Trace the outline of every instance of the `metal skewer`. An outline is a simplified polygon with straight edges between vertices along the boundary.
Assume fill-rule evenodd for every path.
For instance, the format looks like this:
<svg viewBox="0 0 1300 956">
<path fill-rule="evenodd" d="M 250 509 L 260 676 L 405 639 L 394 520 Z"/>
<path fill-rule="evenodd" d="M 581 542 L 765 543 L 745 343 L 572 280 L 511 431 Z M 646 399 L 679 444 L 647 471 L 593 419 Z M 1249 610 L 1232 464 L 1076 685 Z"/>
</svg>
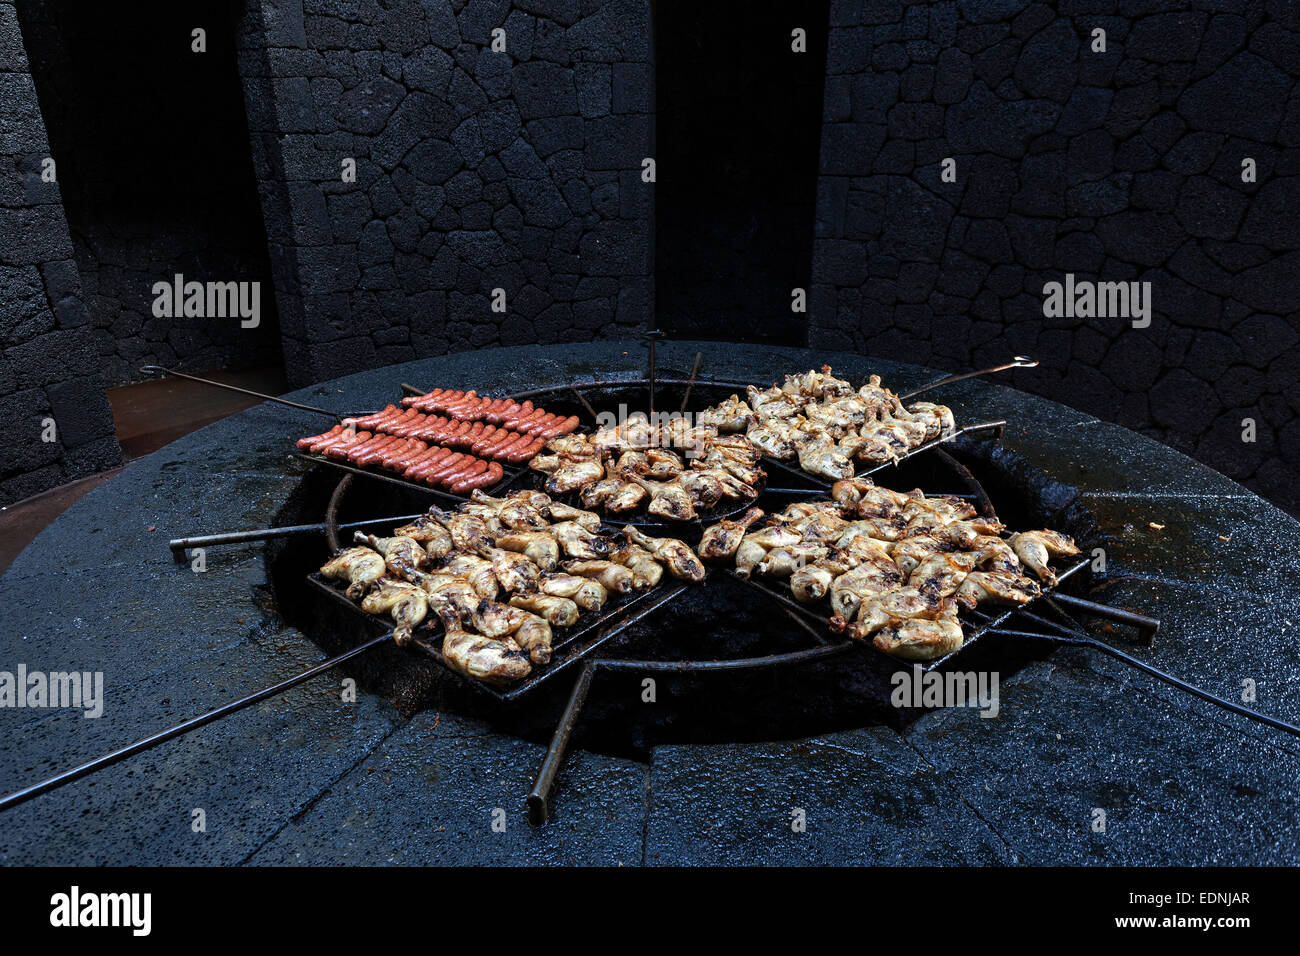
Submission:
<svg viewBox="0 0 1300 956">
<path fill-rule="evenodd" d="M 1300 738 L 1300 727 L 1262 713 L 1248 709 L 1233 702 L 1216 696 L 1146 663 L 1110 645 L 1075 631 L 1069 636 L 1054 634 L 1050 635 L 1018 630 L 995 628 L 988 632 L 1006 637 L 1032 638 L 1062 645 L 1089 648 L 1110 656 L 1171 686 L 1231 712 L 1293 735 Z"/>
<path fill-rule="evenodd" d="M 240 387 L 175 371 L 158 365 L 147 365 L 139 368 L 140 373 L 152 377 L 172 376 L 186 379 L 210 386 L 243 394 L 266 401 L 318 414 L 324 415 L 339 421 L 350 416 L 268 395 Z"/>
<path fill-rule="evenodd" d="M 1013 368 L 1031 368 L 1039 365 L 1039 361 L 1026 356 L 1015 356 L 1011 362 L 1004 364 L 975 371 L 948 376 L 932 382 L 898 397 L 902 400 L 906 400 L 936 387 Z"/>
<path fill-rule="evenodd" d="M 692 369 L 680 408 L 680 412 L 685 414 L 689 403 L 690 397 L 703 361 L 703 352 L 697 352 L 694 361 Z"/>
<path fill-rule="evenodd" d="M 646 332 L 649 345 L 648 397 L 648 408 L 650 419 L 654 420 L 655 410 L 656 378 L 656 341 L 665 334 L 660 330 L 656 329 Z"/>
<path fill-rule="evenodd" d="M 290 689 L 363 653 L 390 640 L 393 632 L 388 632 L 290 678 L 116 750 L 35 784 L 0 798 L 0 812 L 117 763 L 130 757 Z"/>
<path fill-rule="evenodd" d="M 246 530 L 178 538 L 169 540 L 169 547 L 180 560 L 186 550 L 253 541 L 260 541 L 313 533 L 324 533 L 327 529 L 326 522 L 319 523 Z M 389 523 L 398 524 L 412 521 L 422 516 L 423 512 L 416 514 L 363 520 L 339 525 L 341 529 L 359 528 L 371 525 Z"/>
</svg>

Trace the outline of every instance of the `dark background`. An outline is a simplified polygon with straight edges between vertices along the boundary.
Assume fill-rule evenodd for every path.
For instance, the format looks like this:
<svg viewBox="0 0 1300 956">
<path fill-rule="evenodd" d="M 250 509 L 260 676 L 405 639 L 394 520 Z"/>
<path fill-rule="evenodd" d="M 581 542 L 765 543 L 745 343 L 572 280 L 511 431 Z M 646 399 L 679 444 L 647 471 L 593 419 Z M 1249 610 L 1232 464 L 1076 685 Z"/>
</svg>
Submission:
<svg viewBox="0 0 1300 956">
<path fill-rule="evenodd" d="M 1299 513 L 1300 419 L 1300 8 L 1271 0 L 1130 0 L 883 2 L 744 6 L 634 0 L 355 0 L 276 0 L 98 9 L 61 0 L 0 0 L 0 158 L 3 162 L 0 401 L 28 437 L 50 409 L 66 427 L 56 448 L 23 441 L 0 475 L 0 499 L 7 501 L 104 466 L 113 457 L 112 422 L 100 390 L 149 360 L 193 370 L 281 361 L 296 385 L 423 355 L 508 344 L 625 337 L 658 324 L 673 335 L 844 348 L 960 371 L 1030 353 L 1043 365 L 1006 381 L 1160 438 Z M 149 317 L 150 286 L 178 270 L 193 279 L 263 280 L 263 326 L 254 335 L 218 321 L 162 323 Z M 1152 281 L 1155 315 L 1145 331 L 1121 319 L 1045 320 L 1042 287 L 1069 272 L 1083 279 Z M 54 154 L 61 182 L 39 183 L 39 159 Z M 208 29 L 208 54 L 188 52 L 192 25 Z M 791 288 L 809 288 L 809 314 L 790 313 Z M 809 53 L 790 52 L 790 29 L 808 30 Z M 1258 182 L 1240 182 L 1242 156 L 1258 161 Z M 939 182 L 940 161 L 956 158 L 958 182 Z M 507 30 L 507 54 L 487 49 L 494 27 Z M 656 157 L 658 182 L 641 183 L 641 160 Z M 1093 28 L 1107 30 L 1107 53 L 1087 49 Z M 340 181 L 342 158 L 357 159 L 358 182 Z M 506 289 L 508 312 L 490 310 L 492 289 Z M 1245 417 L 1257 421 L 1257 442 L 1239 440 Z"/>
</svg>

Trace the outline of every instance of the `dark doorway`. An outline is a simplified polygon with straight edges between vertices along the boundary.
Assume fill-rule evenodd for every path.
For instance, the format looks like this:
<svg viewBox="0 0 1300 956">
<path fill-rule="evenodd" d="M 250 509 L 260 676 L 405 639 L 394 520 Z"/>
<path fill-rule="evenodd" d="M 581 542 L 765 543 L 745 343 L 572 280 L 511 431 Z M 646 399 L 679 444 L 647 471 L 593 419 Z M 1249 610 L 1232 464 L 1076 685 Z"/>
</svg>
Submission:
<svg viewBox="0 0 1300 956">
<path fill-rule="evenodd" d="M 829 2 L 720 4 L 663 0 L 654 4 L 657 85 L 655 273 L 658 326 L 673 337 L 760 341 L 793 345 L 807 344 L 806 314 L 791 311 L 793 288 L 809 289 Z M 806 30 L 807 52 L 792 51 L 793 29 Z"/>
<path fill-rule="evenodd" d="M 185 2 L 82 3 L 77 0 L 18 0 L 18 10 L 92 323 L 100 330 L 100 363 L 108 385 L 135 379 L 140 364 L 158 364 L 192 370 L 281 366 L 278 323 L 236 55 L 236 33 L 243 5 L 235 0 L 189 0 Z M 179 274 L 198 282 L 260 282 L 259 326 L 243 329 L 239 317 L 158 317 L 153 314 L 154 284 Z M 206 52 L 195 52 L 192 30 L 205 30 Z"/>
</svg>

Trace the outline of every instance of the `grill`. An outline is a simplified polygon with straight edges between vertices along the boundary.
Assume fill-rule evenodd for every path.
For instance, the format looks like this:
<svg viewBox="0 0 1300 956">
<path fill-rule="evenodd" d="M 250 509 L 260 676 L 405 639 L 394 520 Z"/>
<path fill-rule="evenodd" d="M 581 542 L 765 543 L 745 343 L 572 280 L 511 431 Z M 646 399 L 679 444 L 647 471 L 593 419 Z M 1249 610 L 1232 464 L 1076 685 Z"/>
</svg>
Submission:
<svg viewBox="0 0 1300 956">
<path fill-rule="evenodd" d="M 797 695 L 799 669 L 853 655 L 883 673 L 899 669 L 900 662 L 854 640 L 826 633 L 827 619 L 815 608 L 795 601 L 787 585 L 751 577 L 742 586 L 730 571 L 712 569 L 703 588 L 746 587 L 780 610 L 793 638 L 779 651 L 748 656 L 656 658 L 627 655 L 617 639 L 693 589 L 669 578 L 648 591 L 607 604 L 599 613 L 586 615 L 573 628 L 556 632 L 552 661 L 511 686 L 493 687 L 460 676 L 448 667 L 437 648 L 438 632 L 431 619 L 417 629 L 408 653 L 430 661 L 488 708 L 506 708 L 547 688 L 563 688 L 554 678 L 566 673 L 574 678 L 528 800 L 531 821 L 540 825 L 549 818 L 554 783 L 599 674 L 731 676 L 777 670 L 790 672 L 781 684 Z M 951 667 L 993 637 L 1047 646 L 1062 645 L 1090 647 L 1220 707 L 1299 736 L 1299 728 L 1216 697 L 1152 667 L 1091 635 L 1080 619 L 1094 618 L 1135 629 L 1138 641 L 1152 642 L 1160 624 L 1150 617 L 1086 600 L 1076 593 L 1087 576 L 1087 559 L 1058 571 L 1059 584 L 1026 605 L 995 612 L 963 612 L 964 645 L 949 656 L 918 665 L 928 671 Z M 304 584 L 314 599 L 352 622 L 353 634 L 342 638 L 352 645 L 307 671 L 0 799 L 1 811 L 285 691 L 390 642 L 391 632 L 376 618 L 349 601 L 333 583 L 311 573 Z M 342 531 L 400 525 L 421 512 L 340 523 L 340 508 L 357 481 L 379 481 L 441 502 L 464 500 L 442 490 L 320 456 L 298 456 L 343 474 L 331 491 L 322 522 L 172 539 L 170 546 L 179 559 L 191 548 L 323 534 L 336 550 Z M 694 396 L 703 405 L 745 385 L 700 379 L 701 355 L 689 378 L 655 378 L 651 340 L 651 374 L 644 379 L 590 382 L 517 394 L 558 412 L 573 409 L 594 421 L 597 408 L 644 389 L 651 412 L 657 400 L 686 409 Z M 1004 422 L 983 422 L 915 449 L 895 462 L 872 467 L 863 473 L 872 475 L 923 459 L 931 471 L 925 492 L 966 498 L 984 517 L 997 518 L 991 498 L 977 477 L 952 452 L 981 435 L 996 437 Z M 828 484 L 797 469 L 764 460 L 764 468 L 775 465 L 790 487 L 768 484 L 751 504 L 773 512 L 791 500 L 823 497 Z M 526 468 L 514 468 L 489 493 L 496 495 L 534 480 Z M 692 541 L 702 531 L 702 521 L 682 526 L 652 525 Z M 295 408 L 340 418 L 327 410 L 282 401 Z M 970 373 L 931 383 L 932 387 L 981 373 Z M 1020 358 L 1000 368 L 1023 367 L 1032 360 Z"/>
</svg>

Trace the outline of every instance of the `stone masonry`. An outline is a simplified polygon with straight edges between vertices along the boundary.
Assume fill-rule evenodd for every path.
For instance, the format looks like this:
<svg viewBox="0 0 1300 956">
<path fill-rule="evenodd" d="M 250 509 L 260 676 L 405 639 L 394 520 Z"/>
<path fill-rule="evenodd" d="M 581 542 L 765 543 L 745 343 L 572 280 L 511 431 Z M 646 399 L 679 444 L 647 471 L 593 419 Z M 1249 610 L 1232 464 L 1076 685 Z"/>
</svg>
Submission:
<svg viewBox="0 0 1300 956">
<path fill-rule="evenodd" d="M 1300 508 L 1300 379 L 1300 5 L 1272 0 L 1068 0 L 1056 5 L 1008 0 L 920 3 L 875 0 L 832 4 L 815 248 L 810 343 L 966 371 L 1030 353 L 1044 364 L 1006 381 L 1156 437 L 1295 511 Z M 1154 306 L 1150 327 L 1138 330 L 1121 318 L 1044 318 L 1043 286 L 1070 273 L 1088 281 L 1150 281 Z M 942 182 L 941 163 L 956 159 L 956 183 Z M 1255 160 L 1257 181 L 1242 182 L 1242 159 Z M 1092 52 L 1093 29 L 1106 31 L 1106 52 Z M 1243 419 L 1255 421 L 1256 442 L 1242 442 Z"/>
<path fill-rule="evenodd" d="M 112 467 L 122 461 L 111 412 L 99 378 L 94 331 L 90 328 L 57 183 L 42 181 L 42 161 L 50 155 L 46 135 L 12 0 L 0 0 L 0 236 L 0 418 L 9 436 L 0 466 L 0 507 L 51 487 Z M 42 440 L 48 418 L 55 423 L 55 441 Z"/>
<path fill-rule="evenodd" d="M 496 345 L 622 337 L 645 325 L 651 314 L 651 186 L 641 181 L 641 160 L 653 154 L 649 6 L 639 0 L 539 2 L 440 1 L 380 3 L 373 0 L 253 2 L 243 25 L 241 63 L 290 381 L 304 383 L 426 355 Z M 355 159 L 356 182 L 343 181 L 343 162 Z M 505 311 L 492 311 L 494 289 L 505 290 Z M 493 30 L 504 30 L 505 52 L 492 50 Z"/>
</svg>

